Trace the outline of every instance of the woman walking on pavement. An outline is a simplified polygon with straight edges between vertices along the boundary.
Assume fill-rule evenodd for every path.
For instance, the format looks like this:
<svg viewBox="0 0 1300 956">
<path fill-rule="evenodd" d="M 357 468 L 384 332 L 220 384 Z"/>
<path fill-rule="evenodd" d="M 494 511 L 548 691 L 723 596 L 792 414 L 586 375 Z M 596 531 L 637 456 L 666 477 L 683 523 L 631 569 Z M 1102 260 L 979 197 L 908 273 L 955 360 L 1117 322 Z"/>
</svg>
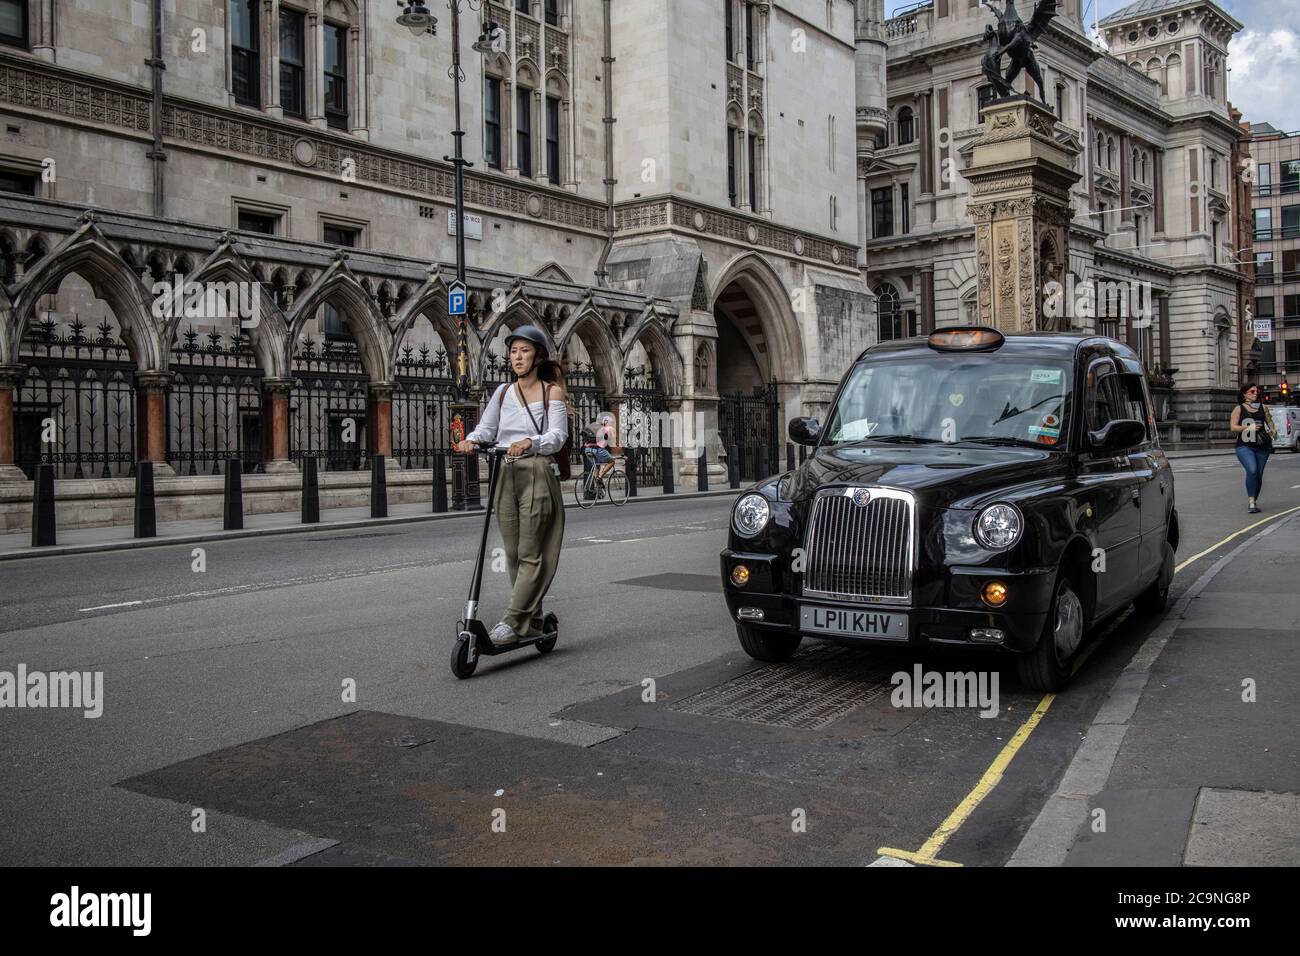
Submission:
<svg viewBox="0 0 1300 956">
<path fill-rule="evenodd" d="M 494 442 L 497 448 L 509 448 L 499 478 L 495 505 L 512 585 L 510 606 L 502 620 L 488 635 L 494 645 L 506 645 L 541 632 L 543 624 L 542 604 L 558 566 L 566 517 L 559 483 L 552 457 L 564 447 L 568 434 L 568 416 L 560 364 L 548 358 L 548 343 L 540 328 L 525 324 L 505 338 L 511 366 L 517 378 L 513 386 L 503 383 L 490 399 L 476 428 L 455 449 L 463 453 L 474 453 L 476 444 Z"/>
<path fill-rule="evenodd" d="M 1229 428 L 1236 436 L 1235 452 L 1245 471 L 1245 480 L 1249 513 L 1259 513 L 1261 509 L 1256 504 L 1262 485 L 1263 473 L 1273 446 L 1272 441 L 1273 424 L 1267 410 L 1259 401 L 1260 388 L 1254 383 L 1248 383 L 1239 390 L 1239 403 L 1233 410 Z"/>
</svg>

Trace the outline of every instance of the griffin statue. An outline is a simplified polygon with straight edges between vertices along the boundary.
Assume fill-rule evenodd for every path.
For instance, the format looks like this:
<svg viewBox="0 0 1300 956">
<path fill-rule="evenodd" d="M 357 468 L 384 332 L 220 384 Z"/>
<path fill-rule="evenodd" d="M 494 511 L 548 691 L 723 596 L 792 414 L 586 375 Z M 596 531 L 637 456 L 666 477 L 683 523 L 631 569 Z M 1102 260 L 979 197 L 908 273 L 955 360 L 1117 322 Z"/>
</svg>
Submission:
<svg viewBox="0 0 1300 956">
<path fill-rule="evenodd" d="M 1015 0 L 1005 0 L 1005 8 L 1000 11 L 988 0 L 980 1 L 992 11 L 998 22 L 997 27 L 987 25 L 984 33 L 989 48 L 982 61 L 983 72 L 992 84 L 997 98 L 1014 95 L 1013 83 L 1023 68 L 1037 84 L 1042 102 L 1047 103 L 1043 78 L 1034 53 L 1037 45 L 1034 41 L 1043 33 L 1058 11 L 1058 0 L 1038 0 L 1028 25 L 1022 20 L 1015 6 Z M 1011 59 L 1005 77 L 1001 71 L 1001 59 L 1005 55 Z"/>
</svg>

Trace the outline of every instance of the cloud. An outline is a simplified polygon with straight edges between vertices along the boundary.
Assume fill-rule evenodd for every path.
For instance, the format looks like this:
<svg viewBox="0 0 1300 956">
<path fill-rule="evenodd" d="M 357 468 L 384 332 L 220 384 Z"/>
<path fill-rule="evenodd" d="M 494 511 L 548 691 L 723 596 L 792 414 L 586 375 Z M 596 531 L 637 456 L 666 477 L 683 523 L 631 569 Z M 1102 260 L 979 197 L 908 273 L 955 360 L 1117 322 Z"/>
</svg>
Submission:
<svg viewBox="0 0 1300 956">
<path fill-rule="evenodd" d="M 1235 37 L 1229 47 L 1229 96 L 1234 105 L 1242 110 L 1244 119 L 1251 122 L 1268 122 L 1285 131 L 1300 130 L 1300 106 L 1296 99 L 1295 80 L 1300 74 L 1300 34 L 1290 27 L 1281 26 L 1266 30 L 1247 29 Z"/>
</svg>

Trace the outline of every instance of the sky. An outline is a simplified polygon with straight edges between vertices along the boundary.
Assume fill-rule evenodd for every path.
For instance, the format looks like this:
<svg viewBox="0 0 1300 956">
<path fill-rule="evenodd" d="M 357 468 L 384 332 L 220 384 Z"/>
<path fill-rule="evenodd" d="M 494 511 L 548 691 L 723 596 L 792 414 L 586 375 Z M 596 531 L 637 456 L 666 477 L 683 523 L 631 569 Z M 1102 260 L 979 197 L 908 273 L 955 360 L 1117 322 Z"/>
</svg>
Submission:
<svg viewBox="0 0 1300 956">
<path fill-rule="evenodd" d="M 1300 131 L 1300 100 L 1295 86 L 1300 79 L 1300 0 L 1215 0 L 1245 27 L 1229 46 L 1228 98 L 1243 112 L 1243 118 L 1251 122 L 1268 122 L 1285 131 Z M 1091 23 L 1095 15 L 1102 18 L 1129 4 L 1133 0 L 1085 0 L 1086 18 Z M 885 0 L 888 12 L 915 5 L 915 0 Z M 1026 16 L 1032 9 L 1034 0 L 1020 0 L 1019 7 Z"/>
</svg>

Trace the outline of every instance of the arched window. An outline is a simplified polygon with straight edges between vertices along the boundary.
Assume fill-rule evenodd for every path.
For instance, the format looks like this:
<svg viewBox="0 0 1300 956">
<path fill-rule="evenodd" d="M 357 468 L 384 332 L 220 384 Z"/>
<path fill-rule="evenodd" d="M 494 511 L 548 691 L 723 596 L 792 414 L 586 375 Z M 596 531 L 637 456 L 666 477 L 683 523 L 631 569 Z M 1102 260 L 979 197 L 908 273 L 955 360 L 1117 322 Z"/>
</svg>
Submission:
<svg viewBox="0 0 1300 956">
<path fill-rule="evenodd" d="M 1140 168 L 1140 157 L 1139 150 L 1134 148 L 1132 152 L 1131 161 L 1131 172 L 1134 178 L 1137 180 Z"/>
<path fill-rule="evenodd" d="M 1148 177 L 1149 173 L 1148 160 L 1148 153 L 1143 150 L 1141 161 L 1141 182 L 1146 183 L 1150 182 Z"/>
<path fill-rule="evenodd" d="M 695 386 L 697 390 L 706 390 L 711 389 L 709 349 L 707 343 L 701 343 L 697 349 L 695 357 Z"/>
<path fill-rule="evenodd" d="M 1215 357 L 1215 376 L 1216 384 L 1222 386 L 1230 384 L 1231 378 L 1231 360 L 1230 323 L 1226 316 L 1220 314 L 1216 320 Z"/>
<path fill-rule="evenodd" d="M 913 110 L 909 107 L 905 106 L 899 109 L 897 116 L 898 144 L 903 145 L 911 143 L 914 139 L 914 117 Z"/>
<path fill-rule="evenodd" d="M 1170 98 L 1180 97 L 1183 93 L 1182 66 L 1180 56 L 1172 53 L 1165 61 L 1165 87 L 1167 94 Z"/>
<path fill-rule="evenodd" d="M 877 340 L 886 341 L 904 337 L 906 333 L 901 310 L 899 293 L 891 283 L 885 282 L 876 287 L 879 335 Z"/>
<path fill-rule="evenodd" d="M 1148 62 L 1146 68 L 1146 75 L 1151 79 L 1157 82 L 1162 96 L 1166 91 L 1165 72 L 1162 63 L 1158 57 L 1153 57 Z"/>
<path fill-rule="evenodd" d="M 1098 165 L 1105 165 L 1106 160 L 1105 139 L 1104 135 L 1099 133 L 1097 137 L 1097 142 L 1096 161 Z"/>
<path fill-rule="evenodd" d="M 1114 153 L 1115 151 L 1115 145 L 1113 137 L 1108 136 L 1106 142 L 1106 150 L 1107 160 L 1106 165 L 1108 169 L 1116 170 Z"/>
<path fill-rule="evenodd" d="M 543 173 L 552 185 L 561 185 L 569 176 L 569 151 L 566 147 L 569 141 L 568 135 L 570 116 L 570 108 L 564 76 L 553 70 L 547 80 L 543 115 L 545 144 Z"/>
</svg>

